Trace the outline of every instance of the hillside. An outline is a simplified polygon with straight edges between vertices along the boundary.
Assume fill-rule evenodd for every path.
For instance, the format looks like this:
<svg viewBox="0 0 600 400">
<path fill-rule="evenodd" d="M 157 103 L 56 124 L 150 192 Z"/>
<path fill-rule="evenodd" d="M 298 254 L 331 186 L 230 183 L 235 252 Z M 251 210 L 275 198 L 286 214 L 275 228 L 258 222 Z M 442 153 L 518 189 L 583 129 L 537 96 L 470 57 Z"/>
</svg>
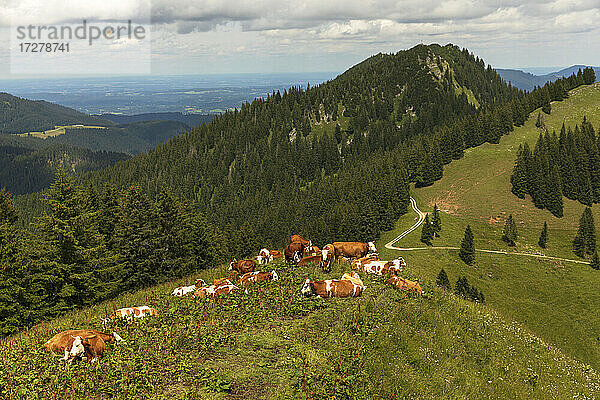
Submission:
<svg viewBox="0 0 600 400">
<path fill-rule="evenodd" d="M 486 306 L 467 302 L 434 287 L 429 279 L 421 280 L 428 297 L 418 298 L 393 290 L 378 279 L 365 276 L 366 290 L 361 298 L 325 300 L 302 297 L 299 290 L 306 277 L 316 278 L 325 276 L 318 268 L 275 265 L 280 281 L 261 283 L 247 294 L 233 295 L 215 301 L 189 298 L 173 298 L 169 294 L 174 287 L 201 277 L 207 281 L 227 274 L 224 268 L 212 269 L 178 282 L 171 282 L 117 298 L 113 301 L 69 314 L 58 320 L 37 327 L 0 343 L 0 364 L 5 372 L 0 377 L 0 393 L 11 398 L 178 398 L 212 399 L 333 398 L 410 398 L 453 399 L 482 398 L 509 399 L 552 398 L 594 398 L 600 391 L 600 379 L 594 370 L 564 355 L 555 347 L 532 335 L 521 325 L 506 321 Z M 115 307 L 150 304 L 162 312 L 160 316 L 135 323 L 119 322 L 107 329 L 116 331 L 128 342 L 123 345 L 111 345 L 98 368 L 89 364 L 78 364 L 66 369 L 57 358 L 42 351 L 41 345 L 57 331 L 74 328 L 103 328 L 99 321 Z M 339 276 L 350 267 L 337 263 L 329 276 Z"/>
<path fill-rule="evenodd" d="M 600 275 L 587 265 L 543 260 L 528 257 L 477 253 L 475 267 L 470 267 L 461 262 L 455 250 L 419 250 L 401 252 L 418 275 L 432 280 L 443 267 L 453 283 L 461 275 L 466 275 L 471 282 L 484 290 L 489 306 L 529 327 L 536 334 L 559 347 L 566 353 L 595 367 L 600 368 L 600 347 L 596 339 L 600 321 L 595 311 L 600 307 L 600 298 L 597 292 Z M 464 158 L 453 162 L 444 168 L 444 177 L 429 187 L 412 190 L 412 194 L 422 211 L 431 212 L 435 203 L 443 210 L 443 230 L 441 238 L 434 240 L 434 246 L 459 246 L 467 223 L 473 228 L 476 248 L 512 251 L 501 239 L 502 228 L 509 214 L 516 218 L 518 231 L 517 252 L 541 252 L 547 255 L 570 259 L 577 259 L 570 248 L 584 205 L 564 198 L 564 218 L 556 218 L 549 212 L 534 207 L 529 196 L 522 201 L 510 192 L 510 177 L 519 145 L 526 140 L 532 147 L 539 135 L 539 129 L 535 127 L 535 117 L 530 117 L 524 126 L 516 128 L 511 134 L 503 137 L 497 145 L 488 144 L 466 151 Z M 552 103 L 552 114 L 544 116 L 547 129 L 559 131 L 563 123 L 573 127 L 587 117 L 597 129 L 600 125 L 600 85 L 596 84 L 575 89 L 565 101 Z M 382 235 L 380 246 L 414 223 L 414 213 L 409 213 L 400 219 L 395 230 Z M 549 224 L 549 240 L 547 249 L 540 249 L 537 242 L 544 220 Z M 420 229 L 400 242 L 401 247 L 425 247 L 419 240 Z M 597 224 L 600 219 L 599 209 L 594 205 L 593 210 Z M 395 256 L 398 252 L 386 250 L 387 257 Z"/>
<path fill-rule="evenodd" d="M 174 121 L 184 123 L 189 128 L 201 125 L 203 123 L 208 123 L 216 116 L 212 114 L 184 114 L 180 112 L 160 112 L 156 113 L 145 113 L 132 115 L 116 114 L 111 114 L 111 113 L 96 115 L 101 118 L 106 119 L 118 124 L 123 124 L 135 122 L 154 121 Z"/>
<path fill-rule="evenodd" d="M 34 101 L 21 98 L 5 93 L 0 93 L 0 134 L 15 134 L 52 129 L 56 126 L 79 124 L 89 125 L 110 126 L 114 124 L 107 120 L 82 113 L 66 107 L 44 101 Z"/>
</svg>

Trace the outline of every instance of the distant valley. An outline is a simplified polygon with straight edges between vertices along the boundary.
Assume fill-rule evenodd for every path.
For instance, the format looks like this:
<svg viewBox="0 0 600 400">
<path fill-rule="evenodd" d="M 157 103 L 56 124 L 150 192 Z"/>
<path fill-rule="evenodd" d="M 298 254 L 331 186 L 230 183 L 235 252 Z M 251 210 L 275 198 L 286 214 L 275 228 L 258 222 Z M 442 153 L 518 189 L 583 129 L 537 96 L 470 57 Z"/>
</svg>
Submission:
<svg viewBox="0 0 600 400">
<path fill-rule="evenodd" d="M 582 71 L 587 65 L 573 65 L 573 66 L 559 70 L 559 71 L 549 73 L 541 75 L 537 75 L 517 69 L 496 69 L 496 71 L 501 78 L 513 86 L 523 90 L 531 91 L 537 86 L 543 86 L 548 82 L 553 82 L 560 78 L 567 77 L 574 73 L 576 74 L 580 68 Z M 600 77 L 600 67 L 592 67 L 596 73 L 596 77 Z"/>
</svg>

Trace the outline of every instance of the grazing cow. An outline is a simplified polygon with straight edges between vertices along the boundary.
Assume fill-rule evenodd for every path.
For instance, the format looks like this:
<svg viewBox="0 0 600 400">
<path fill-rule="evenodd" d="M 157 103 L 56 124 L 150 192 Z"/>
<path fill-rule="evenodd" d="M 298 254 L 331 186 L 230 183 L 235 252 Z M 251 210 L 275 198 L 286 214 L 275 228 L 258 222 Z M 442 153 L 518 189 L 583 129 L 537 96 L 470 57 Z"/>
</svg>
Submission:
<svg viewBox="0 0 600 400">
<path fill-rule="evenodd" d="M 401 257 L 395 260 L 387 261 L 378 260 L 374 261 L 368 261 L 362 262 L 355 264 L 355 268 L 362 271 L 369 273 L 380 275 L 387 274 L 394 275 L 402 271 L 404 266 L 406 265 L 403 259 Z"/>
<path fill-rule="evenodd" d="M 420 295 L 422 294 L 422 289 L 418 282 L 410 281 L 399 276 L 394 275 L 388 279 L 387 283 L 393 286 L 398 289 L 401 289 L 409 291 L 413 291 Z"/>
<path fill-rule="evenodd" d="M 299 235 L 293 235 L 292 234 L 290 243 L 301 243 L 304 247 L 311 246 L 312 246 L 312 242 L 309 240 L 304 239 L 304 238 Z"/>
<path fill-rule="evenodd" d="M 363 257 L 370 252 L 377 253 L 377 251 L 373 242 L 364 243 L 360 242 L 334 242 L 333 245 L 335 249 L 335 254 L 336 258 L 342 256 L 357 258 Z"/>
<path fill-rule="evenodd" d="M 111 334 L 104 333 L 93 329 L 86 329 L 84 330 L 68 330 L 60 332 L 46 342 L 43 346 L 46 352 L 61 352 L 66 351 L 67 353 L 71 350 L 75 337 L 90 338 L 98 337 L 102 339 L 104 343 L 110 343 L 108 344 L 123 342 L 125 341 L 115 332 Z"/>
<path fill-rule="evenodd" d="M 264 272 L 258 271 L 252 272 L 245 274 L 240 278 L 240 282 L 242 286 L 246 287 L 247 292 L 247 287 L 255 283 L 267 280 L 277 281 L 279 278 L 276 272 L 274 270 L 270 272 Z"/>
<path fill-rule="evenodd" d="M 242 275 L 249 272 L 253 272 L 255 270 L 256 266 L 256 262 L 252 260 L 242 260 L 235 262 L 231 262 L 230 265 L 229 270 L 232 270 L 237 272 L 238 274 Z"/>
<path fill-rule="evenodd" d="M 154 316 L 158 315 L 157 310 L 151 307 L 147 306 L 142 306 L 138 307 L 125 308 L 117 309 L 114 313 L 109 316 L 110 319 L 120 318 L 124 318 L 128 320 L 132 320 L 135 318 L 143 318 L 147 316 Z"/>
<path fill-rule="evenodd" d="M 359 274 L 355 271 L 351 273 L 353 274 L 346 273 L 345 272 L 341 278 L 341 280 L 348 280 L 352 282 L 357 285 L 361 286 L 364 290 L 365 287 L 364 284 L 360 278 Z"/>
<path fill-rule="evenodd" d="M 73 341 L 69 352 L 65 348 L 65 355 L 63 359 L 70 364 L 77 358 L 91 360 L 91 362 L 98 361 L 105 349 L 105 342 L 100 336 L 96 336 L 83 337 L 79 336 L 72 337 Z"/>
<path fill-rule="evenodd" d="M 315 255 L 313 256 L 306 256 L 301 259 L 297 263 L 298 266 L 307 266 L 311 264 L 320 264 L 322 260 L 322 256 L 320 255 Z"/>
<path fill-rule="evenodd" d="M 273 261 L 274 259 L 278 259 L 283 257 L 282 253 L 280 251 L 274 250 L 269 250 L 265 248 L 264 248 L 258 253 L 260 254 L 256 257 L 259 265 L 263 265 Z"/>
<path fill-rule="evenodd" d="M 201 279 L 197 279 L 194 285 L 188 286 L 184 286 L 176 288 L 172 293 L 173 296 L 177 296 L 180 297 L 184 296 L 189 293 L 193 293 L 198 287 L 206 286 L 206 285 L 205 281 Z"/>
<path fill-rule="evenodd" d="M 337 297 L 356 297 L 361 295 L 363 288 L 349 280 L 327 280 L 311 282 L 308 278 L 301 289 L 301 293 L 306 296 L 315 295 L 320 298 Z"/>
<path fill-rule="evenodd" d="M 304 248 L 303 255 L 304 257 L 309 256 L 321 255 L 321 250 L 316 246 L 312 245 L 313 246 L 308 246 Z"/>
<path fill-rule="evenodd" d="M 323 249 L 321 252 L 321 267 L 322 267 L 324 271 L 330 271 L 332 266 L 335 261 L 335 249 L 333 245 L 331 244 L 327 244 Z"/>
<path fill-rule="evenodd" d="M 300 261 L 300 256 L 303 252 L 305 247 L 306 246 L 300 243 L 292 243 L 288 245 L 287 245 L 285 249 L 284 250 L 285 260 L 287 263 L 296 262 L 296 263 Z"/>
<path fill-rule="evenodd" d="M 214 285 L 202 287 L 196 290 L 193 297 L 201 298 L 219 296 L 225 296 L 231 293 L 240 291 L 240 288 L 232 284 L 231 285 L 227 284 L 227 285 L 216 286 Z"/>
</svg>

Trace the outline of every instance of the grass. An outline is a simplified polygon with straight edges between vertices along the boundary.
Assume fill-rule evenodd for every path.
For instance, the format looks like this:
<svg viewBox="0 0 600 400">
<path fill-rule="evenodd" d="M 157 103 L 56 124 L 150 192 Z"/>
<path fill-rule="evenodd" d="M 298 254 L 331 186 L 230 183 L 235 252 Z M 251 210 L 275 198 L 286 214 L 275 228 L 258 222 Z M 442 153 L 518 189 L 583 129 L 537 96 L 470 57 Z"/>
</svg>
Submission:
<svg viewBox="0 0 600 400">
<path fill-rule="evenodd" d="M 446 270 L 453 284 L 461 274 L 467 276 L 470 282 L 483 290 L 488 304 L 508 319 L 513 319 L 525 325 L 539 336 L 559 347 L 566 353 L 593 366 L 600 369 L 600 318 L 595 311 L 600 308 L 600 273 L 583 264 L 541 260 L 513 255 L 500 255 L 477 253 L 474 267 L 465 265 L 453 250 L 426 250 L 401 253 L 417 274 L 425 279 L 433 279 L 442 267 Z M 475 236 L 475 247 L 481 249 L 517 251 L 501 241 L 502 228 L 507 217 L 512 213 L 518 228 L 517 250 L 521 252 L 541 252 L 547 255 L 577 260 L 570 247 L 584 206 L 577 202 L 565 199 L 565 216 L 560 219 L 554 217 L 547 211 L 536 209 L 529 198 L 520 200 L 510 192 L 510 176 L 519 144 L 525 141 L 534 145 L 540 131 L 535 126 L 536 110 L 524 126 L 506 136 L 496 145 L 487 144 L 467 151 L 464 158 L 445 167 L 443 178 L 430 187 L 412 190 L 412 194 L 422 211 L 431 213 L 434 203 L 447 212 L 442 214 L 443 228 L 441 238 L 434 240 L 434 246 L 459 246 L 467 223 L 472 226 Z M 552 114 L 544 117 L 547 129 L 560 131 L 563 119 L 567 125 L 579 124 L 585 115 L 597 129 L 600 125 L 600 85 L 577 88 L 566 101 L 552 104 Z M 378 244 L 379 248 L 414 223 L 415 213 L 411 212 L 398 221 L 394 230 L 383 235 Z M 422 247 L 419 229 L 399 242 L 400 247 Z M 549 231 L 548 249 L 540 249 L 537 242 L 544 221 L 548 221 Z M 597 205 L 593 207 L 596 222 L 600 220 L 600 209 Z M 397 256 L 398 252 L 386 250 L 382 253 L 389 258 Z"/>
<path fill-rule="evenodd" d="M 176 398 L 181 399 L 302 398 L 306 399 L 445 398 L 593 398 L 600 393 L 600 378 L 589 366 L 571 359 L 555 347 L 532 335 L 519 324 L 505 320 L 486 306 L 465 301 L 432 286 L 430 279 L 421 279 L 427 297 L 412 297 L 385 285 L 380 277 L 363 276 L 367 288 L 361 298 L 323 300 L 302 297 L 299 290 L 306 277 L 319 278 L 326 276 L 316 267 L 291 267 L 275 263 L 281 280 L 259 284 L 247 295 L 234 295 L 214 301 L 169 296 L 171 289 L 184 281 L 172 282 L 122 296 L 114 301 L 76 312 L 37 327 L 0 343 L 0 395 L 5 398 L 26 399 Z M 119 322 L 111 327 L 125 338 L 127 344 L 110 346 L 99 367 L 89 364 L 62 365 L 58 357 L 42 352 L 41 345 L 56 332 L 75 327 L 101 328 L 99 320 L 116 307 L 150 304 L 162 312 L 158 317 L 134 323 Z M 197 274 L 207 281 L 227 274 L 223 267 Z M 350 268 L 348 264 L 336 264 L 330 276 L 339 276 Z M 184 282 L 192 282 L 196 276 L 190 276 Z M 414 277 L 412 269 L 404 275 Z"/>
<path fill-rule="evenodd" d="M 46 139 L 50 137 L 54 137 L 62 135 L 66 133 L 66 129 L 107 129 L 103 126 L 96 126 L 74 125 L 67 125 L 65 126 L 57 126 L 53 129 L 40 132 L 29 132 L 18 134 L 16 136 L 30 137 L 34 137 L 44 139 Z"/>
</svg>

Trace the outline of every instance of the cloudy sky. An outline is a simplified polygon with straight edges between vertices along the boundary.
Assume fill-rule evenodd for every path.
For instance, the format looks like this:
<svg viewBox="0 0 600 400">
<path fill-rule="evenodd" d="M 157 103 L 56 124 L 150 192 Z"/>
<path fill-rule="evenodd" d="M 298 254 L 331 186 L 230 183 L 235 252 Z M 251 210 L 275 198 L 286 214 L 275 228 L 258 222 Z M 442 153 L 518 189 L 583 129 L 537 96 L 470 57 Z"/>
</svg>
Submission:
<svg viewBox="0 0 600 400">
<path fill-rule="evenodd" d="M 600 0 L 519 1 L 515 0 L 450 0 L 446 1 L 414 0 L 393 1 L 389 0 L 204 0 L 153 0 L 151 4 L 151 46 L 152 74 L 342 71 L 370 55 L 380 52 L 393 52 L 411 47 L 419 43 L 453 43 L 469 49 L 496 68 L 531 67 L 561 67 L 576 64 L 600 65 Z M 0 75 L 8 75 L 10 60 L 10 25 L 72 23 L 86 19 L 90 21 L 112 21 L 145 17 L 138 0 L 0 0 L 0 65 L 5 66 Z M 119 58 L 127 54 L 127 42 L 105 42 L 104 49 L 112 52 L 104 58 L 109 63 L 119 63 Z"/>
</svg>

